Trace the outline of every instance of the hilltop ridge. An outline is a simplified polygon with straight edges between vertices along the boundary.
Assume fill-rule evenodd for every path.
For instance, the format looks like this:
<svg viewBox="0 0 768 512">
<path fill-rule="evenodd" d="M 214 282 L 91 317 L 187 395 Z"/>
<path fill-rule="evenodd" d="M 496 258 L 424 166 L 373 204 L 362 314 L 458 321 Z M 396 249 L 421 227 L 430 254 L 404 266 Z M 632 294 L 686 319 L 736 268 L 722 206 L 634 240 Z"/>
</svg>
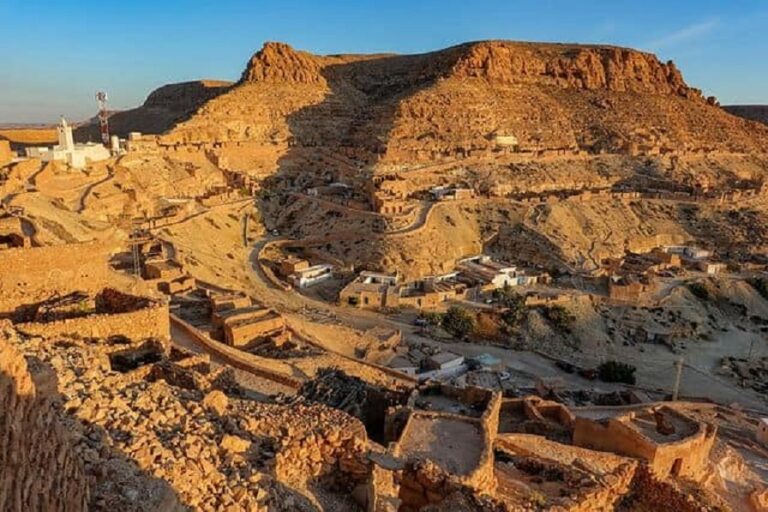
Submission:
<svg viewBox="0 0 768 512">
<path fill-rule="evenodd" d="M 486 41 L 459 45 L 429 53 L 410 55 L 341 55 L 321 56 L 297 50 L 284 43 L 267 43 L 249 60 L 238 84 L 201 107 L 189 120 L 179 124 L 164 137 L 167 144 L 235 141 L 268 144 L 290 141 L 299 146 L 345 147 L 347 152 L 369 162 L 407 163 L 432 160 L 436 157 L 495 151 L 494 137 L 499 134 L 516 137 L 522 150 L 582 150 L 593 152 L 694 151 L 698 150 L 753 151 L 766 146 L 768 129 L 757 128 L 719 108 L 715 97 L 704 98 L 700 90 L 688 85 L 673 62 L 661 62 L 653 54 L 611 46 Z"/>
</svg>

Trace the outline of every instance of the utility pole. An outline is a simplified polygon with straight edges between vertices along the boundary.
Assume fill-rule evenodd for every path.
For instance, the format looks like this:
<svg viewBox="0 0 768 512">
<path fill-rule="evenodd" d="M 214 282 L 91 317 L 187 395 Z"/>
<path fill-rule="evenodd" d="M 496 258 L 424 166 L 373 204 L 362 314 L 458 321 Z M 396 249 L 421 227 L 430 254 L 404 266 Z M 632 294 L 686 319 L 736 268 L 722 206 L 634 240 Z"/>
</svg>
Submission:
<svg viewBox="0 0 768 512">
<path fill-rule="evenodd" d="M 675 363 L 676 369 L 676 373 L 675 382 L 672 394 L 672 401 L 678 401 L 679 389 L 680 385 L 683 366 L 684 358 L 680 357 Z"/>
</svg>

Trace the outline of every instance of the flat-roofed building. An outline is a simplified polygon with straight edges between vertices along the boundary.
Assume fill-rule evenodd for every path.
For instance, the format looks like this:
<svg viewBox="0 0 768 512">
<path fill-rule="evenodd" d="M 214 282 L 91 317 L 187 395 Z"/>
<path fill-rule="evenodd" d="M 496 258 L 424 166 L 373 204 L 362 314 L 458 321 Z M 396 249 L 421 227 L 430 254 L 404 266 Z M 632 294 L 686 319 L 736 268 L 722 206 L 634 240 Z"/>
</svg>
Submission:
<svg viewBox="0 0 768 512">
<path fill-rule="evenodd" d="M 290 280 L 293 285 L 298 288 L 305 288 L 333 278 L 333 266 L 329 264 L 318 264 L 297 270 L 290 276 Z"/>
<path fill-rule="evenodd" d="M 461 276 L 483 286 L 489 286 L 493 288 L 501 288 L 507 286 L 517 286 L 519 283 L 516 266 L 506 264 L 494 261 L 488 256 L 484 255 L 480 255 L 460 260 L 456 268 L 460 271 Z"/>
<path fill-rule="evenodd" d="M 161 260 L 156 260 L 146 261 L 144 265 L 144 274 L 146 279 L 155 279 L 172 280 L 182 277 L 183 273 L 183 268 L 181 264 L 172 259 L 163 259 Z"/>
<path fill-rule="evenodd" d="M 424 361 L 425 368 L 429 370 L 446 370 L 459 367 L 464 363 L 464 357 L 460 355 L 449 352 L 440 352 L 440 353 L 427 357 Z"/>
</svg>

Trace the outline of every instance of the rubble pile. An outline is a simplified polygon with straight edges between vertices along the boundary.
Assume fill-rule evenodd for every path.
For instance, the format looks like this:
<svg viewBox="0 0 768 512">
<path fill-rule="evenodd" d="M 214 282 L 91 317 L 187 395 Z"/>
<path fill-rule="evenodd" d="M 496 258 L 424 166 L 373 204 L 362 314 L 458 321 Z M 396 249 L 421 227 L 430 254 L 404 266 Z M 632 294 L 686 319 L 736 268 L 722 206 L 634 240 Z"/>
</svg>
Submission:
<svg viewBox="0 0 768 512">
<path fill-rule="evenodd" d="M 186 369 L 183 360 L 149 363 L 125 374 L 111 370 L 107 344 L 99 345 L 92 340 L 23 338 L 6 323 L 1 341 L 51 368 L 57 380 L 62 422 L 74 438 L 74 451 L 82 462 L 89 482 L 91 509 L 96 510 L 182 510 L 188 506 L 201 510 L 311 510 L 308 499 L 286 486 L 296 487 L 316 476 L 339 468 L 353 476 L 349 482 L 364 480 L 367 474 L 362 456 L 367 448 L 364 427 L 348 415 L 321 405 L 276 405 L 243 400 L 225 394 L 203 376 L 185 380 L 202 362 L 193 359 Z M 231 385 L 222 386 L 231 392 Z"/>
<path fill-rule="evenodd" d="M 321 403 L 347 413 L 361 420 L 365 425 L 369 436 L 376 439 L 383 433 L 383 427 L 386 409 L 392 406 L 403 404 L 407 398 L 405 393 L 371 385 L 356 377 L 347 375 L 343 371 L 332 368 L 323 368 L 318 371 L 316 378 L 305 383 L 298 392 L 298 400 Z"/>
<path fill-rule="evenodd" d="M 736 380 L 740 387 L 751 388 L 760 393 L 764 393 L 768 392 L 768 357 L 755 358 L 751 360 L 729 356 L 722 359 L 719 373 Z"/>
</svg>

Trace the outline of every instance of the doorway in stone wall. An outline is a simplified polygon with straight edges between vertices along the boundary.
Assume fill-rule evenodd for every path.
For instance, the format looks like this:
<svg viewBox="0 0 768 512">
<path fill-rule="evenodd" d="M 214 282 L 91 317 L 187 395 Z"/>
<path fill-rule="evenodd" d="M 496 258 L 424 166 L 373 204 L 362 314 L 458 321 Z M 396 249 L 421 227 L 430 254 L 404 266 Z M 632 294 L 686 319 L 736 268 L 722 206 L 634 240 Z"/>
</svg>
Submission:
<svg viewBox="0 0 768 512">
<path fill-rule="evenodd" d="M 683 459 L 681 458 L 677 458 L 674 462 L 671 469 L 670 474 L 670 476 L 676 477 L 680 474 L 682 467 Z"/>
</svg>

